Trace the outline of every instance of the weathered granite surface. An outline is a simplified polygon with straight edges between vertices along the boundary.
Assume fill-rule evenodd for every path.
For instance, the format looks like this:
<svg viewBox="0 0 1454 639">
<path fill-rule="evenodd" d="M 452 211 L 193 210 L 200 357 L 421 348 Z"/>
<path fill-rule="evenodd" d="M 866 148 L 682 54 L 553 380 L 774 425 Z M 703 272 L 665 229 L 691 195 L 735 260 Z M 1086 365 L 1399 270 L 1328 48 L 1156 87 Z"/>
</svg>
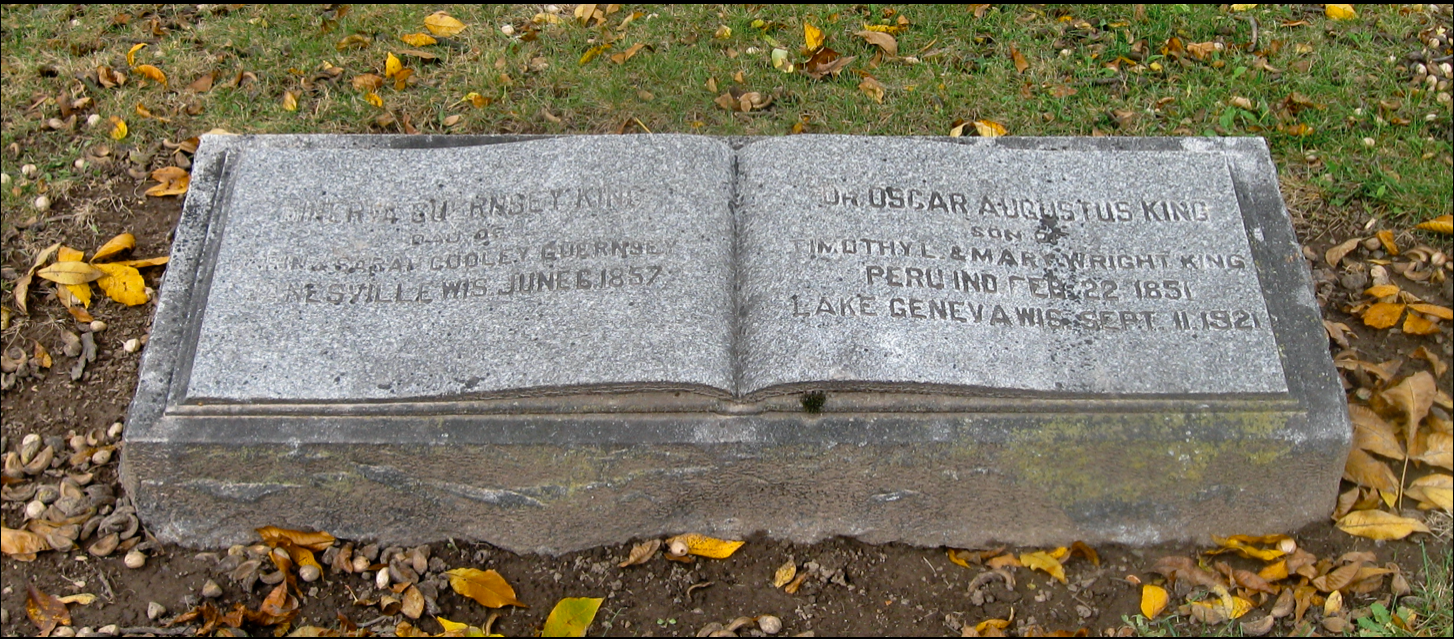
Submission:
<svg viewBox="0 0 1454 639">
<path fill-rule="evenodd" d="M 1352 435 L 1311 288 L 1264 143 L 1256 139 L 917 139 L 826 136 L 721 139 L 669 135 L 537 138 L 498 136 L 208 136 L 199 150 L 128 425 L 122 477 L 151 530 L 165 540 L 201 546 L 247 539 L 258 525 L 324 528 L 340 536 L 403 542 L 470 537 L 515 550 L 558 552 L 683 530 L 731 537 L 758 532 L 804 541 L 835 535 L 930 545 L 1152 541 L 1287 530 L 1327 515 Z"/>
</svg>

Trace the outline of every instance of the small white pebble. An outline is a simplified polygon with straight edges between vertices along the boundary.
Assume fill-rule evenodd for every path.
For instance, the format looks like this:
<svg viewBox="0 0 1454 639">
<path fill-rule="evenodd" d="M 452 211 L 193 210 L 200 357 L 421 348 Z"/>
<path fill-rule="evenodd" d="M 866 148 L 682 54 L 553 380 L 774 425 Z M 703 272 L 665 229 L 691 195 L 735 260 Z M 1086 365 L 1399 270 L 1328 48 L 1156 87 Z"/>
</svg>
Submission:
<svg viewBox="0 0 1454 639">
<path fill-rule="evenodd" d="M 782 627 L 782 622 L 778 617 L 771 615 L 764 615 L 757 618 L 757 623 L 761 631 L 770 635 L 774 635 L 781 631 Z"/>
<path fill-rule="evenodd" d="M 38 174 L 38 167 L 34 164 L 26 164 L 21 167 L 21 174 L 28 179 L 34 179 Z"/>
<path fill-rule="evenodd" d="M 108 624 L 97 629 L 97 634 L 108 636 L 115 636 L 119 634 L 119 626 L 116 624 Z"/>
<path fill-rule="evenodd" d="M 502 33 L 508 36 L 512 36 L 515 34 L 515 30 L 513 26 L 509 24 L 505 24 L 500 29 Z"/>
<path fill-rule="evenodd" d="M 35 520 L 40 518 L 45 512 L 47 508 L 46 504 L 37 499 L 27 503 L 25 510 L 25 512 L 27 519 Z"/>
<path fill-rule="evenodd" d="M 0 173 L 0 185 L 9 185 L 12 179 L 8 173 Z"/>
<path fill-rule="evenodd" d="M 113 440 L 119 437 L 124 431 L 124 424 L 121 422 L 115 422 L 108 428 L 107 433 L 108 438 L 113 439 Z"/>
<path fill-rule="evenodd" d="M 305 565 L 299 568 L 299 577 L 305 582 L 313 582 L 317 580 L 321 577 L 321 571 L 317 566 L 311 565 Z"/>
<path fill-rule="evenodd" d="M 139 550 L 133 549 L 128 551 L 123 560 L 126 567 L 133 569 L 138 569 L 144 566 L 147 558 L 145 554 Z"/>
<path fill-rule="evenodd" d="M 155 620 L 166 614 L 167 610 L 164 606 L 154 601 L 148 603 L 147 608 L 147 617 L 151 620 Z"/>
<path fill-rule="evenodd" d="M 1371 148 L 1376 145 L 1376 141 L 1370 137 L 1366 137 L 1362 139 L 1363 146 Z"/>
<path fill-rule="evenodd" d="M 202 596 L 206 598 L 216 598 L 222 595 L 222 590 L 219 584 L 215 581 L 209 579 L 203 586 L 201 592 Z"/>
<path fill-rule="evenodd" d="M 89 325 L 90 331 L 97 333 L 104 331 L 107 327 L 107 325 L 104 321 L 100 320 L 93 320 Z"/>
<path fill-rule="evenodd" d="M 390 573 L 388 566 L 380 569 L 375 577 L 375 585 L 379 590 L 383 590 L 388 587 L 390 578 L 389 571 Z"/>
<path fill-rule="evenodd" d="M 112 458 L 112 451 L 108 449 L 102 449 L 97 451 L 92 455 L 91 460 L 93 464 L 98 466 L 107 464 Z"/>
<path fill-rule="evenodd" d="M 82 170 L 86 168 L 87 164 L 86 160 L 83 158 L 77 158 L 73 163 L 74 168 L 78 170 Z"/>
<path fill-rule="evenodd" d="M 101 115 L 93 113 L 87 117 L 86 121 L 88 126 L 93 127 L 100 123 L 102 120 Z"/>
<path fill-rule="evenodd" d="M 123 349 L 129 353 L 135 353 L 140 347 L 140 341 L 135 338 L 126 340 L 123 344 Z"/>
<path fill-rule="evenodd" d="M 51 201 L 49 197 L 45 195 L 40 195 L 34 199 L 32 204 L 35 209 L 39 211 L 48 211 L 51 206 Z"/>
</svg>

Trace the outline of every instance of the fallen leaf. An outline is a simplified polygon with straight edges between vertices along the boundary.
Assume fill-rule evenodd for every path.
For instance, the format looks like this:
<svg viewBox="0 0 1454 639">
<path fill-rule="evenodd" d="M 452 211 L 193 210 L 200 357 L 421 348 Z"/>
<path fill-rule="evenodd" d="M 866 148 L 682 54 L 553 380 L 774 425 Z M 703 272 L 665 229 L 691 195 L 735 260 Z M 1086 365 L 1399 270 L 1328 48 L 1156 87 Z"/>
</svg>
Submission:
<svg viewBox="0 0 1454 639">
<path fill-rule="evenodd" d="M 1278 534 L 1260 536 L 1234 535 L 1225 538 L 1213 536 L 1213 542 L 1222 547 L 1206 554 L 1219 554 L 1223 552 L 1234 552 L 1240 556 L 1265 561 L 1273 561 L 1283 556 L 1295 547 L 1290 537 Z M 1271 545 L 1271 548 L 1258 548 L 1257 545 Z"/>
<path fill-rule="evenodd" d="M 1142 595 L 1140 603 L 1140 609 L 1143 615 L 1148 619 L 1153 619 L 1159 615 L 1165 608 L 1169 600 L 1168 594 L 1166 590 L 1158 586 L 1147 584 L 1142 587 Z"/>
<path fill-rule="evenodd" d="M 94 266 L 83 262 L 75 261 L 60 261 L 40 270 L 36 274 L 45 279 L 65 285 L 74 285 L 94 281 L 106 274 Z"/>
<path fill-rule="evenodd" d="M 382 87 L 384 83 L 384 78 L 372 73 L 366 73 L 354 77 L 351 81 L 353 88 L 360 91 L 373 91 Z"/>
<path fill-rule="evenodd" d="M 1278 597 L 1268 615 L 1273 618 L 1282 618 L 1292 614 L 1296 604 L 1296 600 L 1293 588 L 1284 588 Z"/>
<path fill-rule="evenodd" d="M 805 44 L 803 49 L 804 53 L 810 55 L 816 52 L 824 46 L 826 37 L 822 30 L 809 23 L 804 22 L 803 26 L 804 40 Z"/>
<path fill-rule="evenodd" d="M 297 99 L 297 95 L 290 90 L 284 93 L 282 100 L 282 107 L 287 111 L 296 111 L 298 107 Z"/>
<path fill-rule="evenodd" d="M 898 56 L 898 47 L 896 39 L 893 35 L 879 31 L 864 30 L 866 31 L 857 31 L 854 35 L 861 37 L 870 44 L 878 47 L 886 54 L 890 56 Z"/>
<path fill-rule="evenodd" d="M 115 140 L 121 140 L 127 137 L 128 133 L 128 128 L 124 120 L 116 116 L 109 116 L 108 121 L 112 124 L 112 128 L 109 133 L 110 137 Z"/>
<path fill-rule="evenodd" d="M 335 49 L 340 52 L 346 51 L 352 49 L 359 49 L 368 47 L 372 44 L 373 39 L 367 35 L 355 33 L 345 37 L 338 41 L 335 45 Z"/>
<path fill-rule="evenodd" d="M 127 233 L 120 233 L 107 241 L 101 246 L 97 248 L 91 260 L 94 261 L 111 257 L 123 251 L 134 248 L 136 244 L 134 235 Z"/>
<path fill-rule="evenodd" d="M 1008 554 L 1001 555 L 991 558 L 986 561 L 986 566 L 993 570 L 1014 567 L 1016 568 L 1024 566 L 1015 555 L 1007 553 Z"/>
<path fill-rule="evenodd" d="M 0 526 L 0 552 L 7 556 L 20 561 L 33 561 L 36 557 L 36 553 L 42 552 L 52 549 L 44 537 L 31 531 L 13 529 L 6 527 Z"/>
<path fill-rule="evenodd" d="M 719 25 L 719 26 L 714 33 L 714 38 L 720 40 L 725 40 L 730 38 L 732 34 L 731 28 L 724 25 Z"/>
<path fill-rule="evenodd" d="M 1325 12 L 1328 18 L 1335 20 L 1351 20 L 1357 18 L 1356 12 L 1351 4 L 1325 4 Z"/>
<path fill-rule="evenodd" d="M 129 266 L 135 268 L 163 265 L 169 262 L 169 256 L 162 256 L 152 258 L 111 262 L 111 264 L 122 266 Z"/>
<path fill-rule="evenodd" d="M 1381 490 L 1397 491 L 1399 484 L 1398 478 L 1386 464 L 1377 460 L 1360 449 L 1355 449 L 1350 452 L 1343 474 L 1343 478 L 1358 484 Z"/>
<path fill-rule="evenodd" d="M 788 561 L 776 570 L 774 576 L 772 583 L 775 588 L 782 588 L 793 580 L 797 574 L 797 568 L 796 563 L 792 561 Z M 955 559 L 951 553 L 951 560 Z"/>
<path fill-rule="evenodd" d="M 1279 560 L 1262 568 L 1256 575 L 1264 581 L 1270 583 L 1285 579 L 1289 576 L 1286 560 Z M 1356 494 L 1357 490 L 1356 488 L 1352 491 Z"/>
<path fill-rule="evenodd" d="M 1356 404 L 1349 404 L 1349 413 L 1354 429 L 1354 448 L 1394 459 L 1404 459 L 1404 447 L 1399 441 L 1394 428 L 1368 407 Z"/>
<path fill-rule="evenodd" d="M 1007 130 L 1005 126 L 997 122 L 989 120 L 976 120 L 972 122 L 974 127 L 980 137 L 999 137 L 1007 134 Z"/>
<path fill-rule="evenodd" d="M 577 597 L 561 599 L 552 610 L 545 623 L 540 636 L 547 637 L 583 637 L 604 599 L 600 598 Z"/>
<path fill-rule="evenodd" d="M 1425 441 L 1425 449 L 1418 456 L 1414 457 L 1415 460 L 1423 463 L 1448 469 L 1454 470 L 1454 435 L 1441 432 L 1434 432 L 1427 435 Z"/>
<path fill-rule="evenodd" d="M 150 175 L 151 179 L 156 180 L 158 184 L 146 190 L 145 194 L 154 197 L 159 197 L 185 194 L 188 190 L 190 179 L 189 173 L 185 170 L 175 166 L 169 166 L 152 171 Z"/>
<path fill-rule="evenodd" d="M 863 80 L 858 86 L 859 90 L 871 98 L 876 102 L 882 104 L 885 93 L 885 86 L 880 82 L 871 76 L 865 76 Z"/>
<path fill-rule="evenodd" d="M 1070 546 L 1069 551 L 1072 556 L 1078 555 L 1089 561 L 1094 566 L 1100 566 L 1100 559 L 1098 553 L 1088 545 L 1081 541 L 1076 541 Z"/>
<path fill-rule="evenodd" d="M 630 552 L 628 558 L 618 564 L 618 567 L 623 568 L 644 563 L 653 557 L 662 544 L 661 539 L 651 539 L 635 545 Z"/>
<path fill-rule="evenodd" d="M 481 571 L 473 568 L 457 568 L 447 572 L 451 588 L 457 593 L 472 599 L 489 608 L 496 608 L 507 606 L 529 607 L 516 599 L 514 590 L 496 570 Z"/>
<path fill-rule="evenodd" d="M 670 546 L 677 542 L 685 543 L 687 550 L 687 554 L 701 556 L 714 559 L 725 559 L 729 557 L 746 542 L 742 541 L 731 541 L 718 539 L 694 533 L 689 533 L 669 538 L 666 543 Z"/>
<path fill-rule="evenodd" d="M 467 25 L 449 15 L 443 11 L 439 11 L 432 14 L 424 19 L 424 26 L 433 34 L 437 36 L 450 37 L 456 35 L 465 29 Z"/>
<path fill-rule="evenodd" d="M 1152 566 L 1151 571 L 1162 575 L 1173 581 L 1186 581 L 1194 585 L 1208 588 L 1219 587 L 1226 589 L 1217 575 L 1199 567 L 1193 558 L 1182 556 L 1168 556 L 1160 559 Z"/>
<path fill-rule="evenodd" d="M 1379 510 L 1359 510 L 1348 514 L 1337 522 L 1337 527 L 1345 532 L 1357 536 L 1378 540 L 1401 539 L 1415 532 L 1430 532 L 1425 524 L 1417 520 L 1403 517 Z"/>
<path fill-rule="evenodd" d="M 381 108 L 383 107 L 383 102 L 380 96 L 378 96 L 374 91 L 370 91 L 365 94 L 364 98 L 366 102 L 376 107 Z"/>
<path fill-rule="evenodd" d="M 403 66 L 400 60 L 391 52 L 387 53 L 384 78 L 393 78 L 403 70 Z"/>
<path fill-rule="evenodd" d="M 1350 564 L 1340 567 L 1312 580 L 1311 584 L 1323 592 L 1332 592 L 1340 590 L 1346 587 L 1354 581 L 1363 565 L 1363 561 L 1356 561 Z"/>
<path fill-rule="evenodd" d="M 1454 310 L 1447 307 L 1424 303 L 1411 303 L 1408 308 L 1416 311 L 1434 316 L 1444 320 L 1454 321 Z"/>
<path fill-rule="evenodd" d="M 1229 620 L 1230 608 L 1222 604 L 1217 600 L 1191 602 L 1189 609 L 1192 617 L 1203 624 L 1210 625 L 1221 624 Z"/>
<path fill-rule="evenodd" d="M 1443 509 L 1447 512 L 1454 509 L 1454 478 L 1447 474 L 1439 473 L 1434 473 L 1418 479 L 1411 483 L 1405 494 Z"/>
<path fill-rule="evenodd" d="M 325 532 L 309 532 L 285 529 L 273 526 L 266 526 L 255 530 L 265 544 L 274 547 L 281 547 L 289 544 L 315 551 L 324 551 L 335 542 L 336 538 Z"/>
<path fill-rule="evenodd" d="M 422 47 L 437 44 L 438 40 L 428 34 L 422 33 L 413 33 L 400 36 L 400 40 L 413 47 Z"/>
<path fill-rule="evenodd" d="M 149 45 L 146 43 L 137 43 L 130 48 L 127 53 L 126 56 L 128 67 L 136 67 L 135 54 L 142 49 Z"/>
<path fill-rule="evenodd" d="M 1343 258 L 1359 246 L 1364 238 L 1353 238 L 1344 242 L 1329 249 L 1325 254 L 1325 259 L 1330 266 L 1336 267 Z"/>
<path fill-rule="evenodd" d="M 585 65 L 602 53 L 608 50 L 613 46 L 611 42 L 605 42 L 589 48 L 578 60 L 578 64 Z"/>
<path fill-rule="evenodd" d="M 1454 234 L 1454 215 L 1446 214 L 1418 224 L 1415 228 L 1419 229 L 1447 235 Z"/>
<path fill-rule="evenodd" d="M 195 93 L 206 93 L 212 88 L 215 78 L 214 74 L 208 73 L 198 78 L 185 87 L 186 90 Z"/>
<path fill-rule="evenodd" d="M 1364 291 L 1364 295 L 1375 298 L 1382 298 L 1395 295 L 1400 291 L 1399 286 L 1392 284 L 1386 284 L 1372 287 Z"/>
<path fill-rule="evenodd" d="M 1428 413 L 1437 392 L 1436 384 L 1433 376 L 1426 371 L 1421 371 L 1406 378 L 1398 384 L 1384 391 L 1381 396 L 1392 405 L 1402 411 L 1407 417 L 1405 424 L 1405 449 L 1412 452 L 1414 439 L 1419 425 Z"/>
<path fill-rule="evenodd" d="M 97 600 L 97 595 L 90 593 L 80 593 L 61 597 L 57 600 L 64 604 L 75 604 L 85 606 L 92 604 Z"/>
<path fill-rule="evenodd" d="M 1399 303 L 1385 303 L 1381 302 L 1372 305 L 1364 311 L 1363 318 L 1364 323 L 1371 328 L 1384 329 L 1396 325 L 1402 315 L 1406 305 Z"/>
<path fill-rule="evenodd" d="M 1012 46 L 1010 50 L 1010 54 L 1017 73 L 1023 74 L 1028 69 L 1029 64 L 1025 57 L 1016 47 Z"/>
<path fill-rule="evenodd" d="M 1390 255 L 1395 256 L 1399 255 L 1399 249 L 1395 241 L 1393 230 L 1384 229 L 1376 233 L 1376 237 L 1380 242 L 1386 252 Z"/>
<path fill-rule="evenodd" d="M 411 584 L 404 590 L 400 612 L 411 619 L 417 619 L 423 614 L 425 607 L 425 598 L 419 589 L 415 586 Z"/>
<path fill-rule="evenodd" d="M 1404 333 L 1412 335 L 1427 335 L 1439 332 L 1440 328 L 1437 322 L 1429 319 L 1418 313 L 1411 310 L 1405 317 L 1403 325 L 1401 329 Z"/>
<path fill-rule="evenodd" d="M 638 53 L 638 52 L 646 47 L 646 44 L 638 42 L 634 44 L 625 51 L 615 54 L 610 57 L 611 61 L 617 64 L 622 64 Z"/>
<path fill-rule="evenodd" d="M 810 59 L 801 65 L 800 72 L 814 79 L 821 79 L 828 75 L 837 75 L 852 62 L 857 56 L 841 56 L 831 48 L 823 47 L 814 52 Z"/>
<path fill-rule="evenodd" d="M 134 66 L 133 71 L 142 75 L 166 87 L 168 81 L 166 74 L 158 68 L 152 65 L 146 64 Z"/>
<path fill-rule="evenodd" d="M 807 572 L 800 572 L 794 579 L 782 588 L 786 594 L 795 594 L 800 588 L 809 576 Z"/>
<path fill-rule="evenodd" d="M 46 637 L 59 625 L 70 626 L 72 622 L 66 606 L 55 597 L 39 590 L 34 584 L 29 584 L 25 606 L 27 614 L 39 630 L 39 636 Z"/>
<path fill-rule="evenodd" d="M 1046 573 L 1063 583 L 1067 582 L 1063 566 L 1058 560 L 1045 551 L 1037 551 L 1028 553 L 1020 553 L 1019 560 L 1023 566 Z"/>
</svg>

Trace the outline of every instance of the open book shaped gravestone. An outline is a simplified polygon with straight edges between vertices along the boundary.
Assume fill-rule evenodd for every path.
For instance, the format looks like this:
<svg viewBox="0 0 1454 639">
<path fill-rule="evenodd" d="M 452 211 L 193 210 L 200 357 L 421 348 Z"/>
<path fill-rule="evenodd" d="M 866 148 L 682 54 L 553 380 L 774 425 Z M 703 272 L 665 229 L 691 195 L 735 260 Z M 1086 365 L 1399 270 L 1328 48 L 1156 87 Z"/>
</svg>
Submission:
<svg viewBox="0 0 1454 639">
<path fill-rule="evenodd" d="M 684 530 L 729 537 L 757 532 L 806 542 L 834 534 L 928 545 L 1152 541 L 1287 530 L 1324 517 L 1332 506 L 1351 432 L 1317 305 L 1261 139 L 965 139 L 810 136 L 759 139 L 658 135 L 601 137 L 206 136 L 199 150 L 128 426 L 122 474 L 143 518 L 161 539 L 199 545 L 243 541 L 260 525 L 320 528 L 341 536 L 405 543 L 470 537 L 515 550 L 564 551 Z"/>
</svg>

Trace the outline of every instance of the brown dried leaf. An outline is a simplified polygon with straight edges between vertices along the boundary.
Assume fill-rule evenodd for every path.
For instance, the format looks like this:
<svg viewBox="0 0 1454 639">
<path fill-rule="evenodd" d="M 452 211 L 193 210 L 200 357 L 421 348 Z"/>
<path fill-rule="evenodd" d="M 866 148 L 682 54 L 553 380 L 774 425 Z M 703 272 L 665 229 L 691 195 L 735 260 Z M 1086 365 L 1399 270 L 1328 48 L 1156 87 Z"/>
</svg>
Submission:
<svg viewBox="0 0 1454 639">
<path fill-rule="evenodd" d="M 623 568 L 630 566 L 643 564 L 654 556 L 662 544 L 661 539 L 651 539 L 635 545 L 630 552 L 628 558 L 618 564 L 618 567 Z"/>
<path fill-rule="evenodd" d="M 610 56 L 611 62 L 618 64 L 622 64 L 638 53 L 642 49 L 646 48 L 646 44 L 637 42 L 626 50 Z"/>
<path fill-rule="evenodd" d="M 858 86 L 861 92 L 867 95 L 876 102 L 882 104 L 885 94 L 885 86 L 879 81 L 871 76 L 865 76 L 863 80 Z"/>
<path fill-rule="evenodd" d="M 1357 404 L 1349 404 L 1349 413 L 1354 429 L 1354 448 L 1394 459 L 1404 459 L 1404 447 L 1399 441 L 1394 428 L 1368 407 Z"/>
<path fill-rule="evenodd" d="M 1234 569 L 1232 572 L 1232 579 L 1239 586 L 1251 590 L 1269 593 L 1274 593 L 1276 592 L 1267 581 L 1258 574 L 1246 570 Z"/>
<path fill-rule="evenodd" d="M 1024 55 L 1015 47 L 1011 45 L 1010 56 L 1016 69 L 1017 73 L 1023 74 L 1028 69 L 1029 64 Z"/>
<path fill-rule="evenodd" d="M 1182 556 L 1167 556 L 1158 560 L 1151 570 L 1166 577 L 1170 580 L 1184 580 L 1194 585 L 1208 588 L 1217 587 L 1226 587 L 1217 575 L 1199 567 L 1193 558 Z"/>
<path fill-rule="evenodd" d="M 425 598 L 419 589 L 412 584 L 407 587 L 403 594 L 402 603 L 400 612 L 411 619 L 417 619 L 422 615 L 425 608 Z"/>
<path fill-rule="evenodd" d="M 772 583 L 775 588 L 782 588 L 794 580 L 797 575 L 797 567 L 795 562 L 790 560 L 776 570 L 774 576 Z"/>
<path fill-rule="evenodd" d="M 1343 258 L 1349 253 L 1356 249 L 1363 240 L 1363 238 L 1352 238 L 1339 245 L 1333 247 L 1328 250 L 1325 255 L 1325 259 L 1330 266 L 1336 267 Z"/>
<path fill-rule="evenodd" d="M 1337 522 L 1338 528 L 1350 534 L 1377 540 L 1401 539 L 1415 532 L 1430 533 L 1426 525 L 1419 521 L 1378 510 L 1359 510 L 1348 514 Z"/>
<path fill-rule="evenodd" d="M 856 60 L 856 56 L 841 56 L 835 51 L 827 47 L 821 47 L 799 68 L 800 72 L 814 79 L 821 79 L 828 75 L 837 75 L 852 62 Z"/>
<path fill-rule="evenodd" d="M 1343 473 L 1343 478 L 1363 486 L 1368 486 L 1379 490 L 1398 491 L 1399 485 L 1397 477 L 1387 465 L 1377 460 L 1359 448 L 1351 451 Z"/>
<path fill-rule="evenodd" d="M 289 544 L 316 551 L 324 551 L 335 542 L 336 538 L 325 532 L 308 532 L 284 529 L 272 525 L 256 529 L 263 542 L 273 547 L 282 547 Z"/>
<path fill-rule="evenodd" d="M 1100 566 L 1100 559 L 1098 553 L 1088 545 L 1081 541 L 1076 541 L 1070 546 L 1069 551 L 1071 556 L 1079 555 L 1090 562 L 1095 566 Z"/>
<path fill-rule="evenodd" d="M 59 625 L 71 626 L 72 622 L 66 606 L 55 597 L 39 590 L 33 583 L 28 586 L 25 608 L 28 615 L 39 630 L 39 636 L 46 637 Z"/>
<path fill-rule="evenodd" d="M 44 537 L 33 532 L 24 530 L 18 530 L 0 526 L 0 550 L 3 554 L 19 561 L 33 561 L 36 557 L 36 553 L 42 552 L 52 549 Z"/>
<path fill-rule="evenodd" d="M 17 306 L 21 313 L 28 313 L 27 306 L 27 298 L 28 288 L 34 276 L 40 267 L 54 255 L 61 248 L 61 243 L 55 243 L 43 250 L 35 257 L 32 267 L 15 282 L 14 297 Z"/>
<path fill-rule="evenodd" d="M 895 37 L 888 33 L 864 30 L 856 32 L 854 35 L 859 36 L 872 45 L 877 46 L 890 56 L 897 56 L 898 52 L 898 45 Z"/>
<path fill-rule="evenodd" d="M 1381 396 L 1407 416 L 1405 438 L 1406 450 L 1412 450 L 1415 436 L 1419 425 L 1428 413 L 1437 392 L 1437 388 L 1434 377 L 1426 371 L 1421 371 L 1406 378 L 1398 384 L 1384 391 Z"/>
<path fill-rule="evenodd" d="M 1443 432 L 1431 432 L 1425 437 L 1425 449 L 1414 459 L 1423 463 L 1448 469 L 1454 470 L 1454 436 Z"/>
<path fill-rule="evenodd" d="M 1280 618 L 1285 617 L 1293 613 L 1296 602 L 1292 588 L 1285 588 L 1279 595 L 1268 615 L 1273 618 Z"/>
<path fill-rule="evenodd" d="M 215 73 L 208 73 L 198 78 L 184 88 L 193 93 L 206 93 L 212 88 L 215 80 Z"/>
<path fill-rule="evenodd" d="M 153 170 L 150 175 L 151 179 L 156 180 L 158 184 L 148 189 L 144 194 L 154 197 L 160 197 L 185 194 L 189 188 L 190 176 L 186 170 L 175 166 L 170 166 Z"/>
<path fill-rule="evenodd" d="M 1323 592 L 1330 592 L 1343 589 L 1354 581 L 1363 565 L 1363 561 L 1356 561 L 1313 579 L 1311 584 Z"/>
</svg>

